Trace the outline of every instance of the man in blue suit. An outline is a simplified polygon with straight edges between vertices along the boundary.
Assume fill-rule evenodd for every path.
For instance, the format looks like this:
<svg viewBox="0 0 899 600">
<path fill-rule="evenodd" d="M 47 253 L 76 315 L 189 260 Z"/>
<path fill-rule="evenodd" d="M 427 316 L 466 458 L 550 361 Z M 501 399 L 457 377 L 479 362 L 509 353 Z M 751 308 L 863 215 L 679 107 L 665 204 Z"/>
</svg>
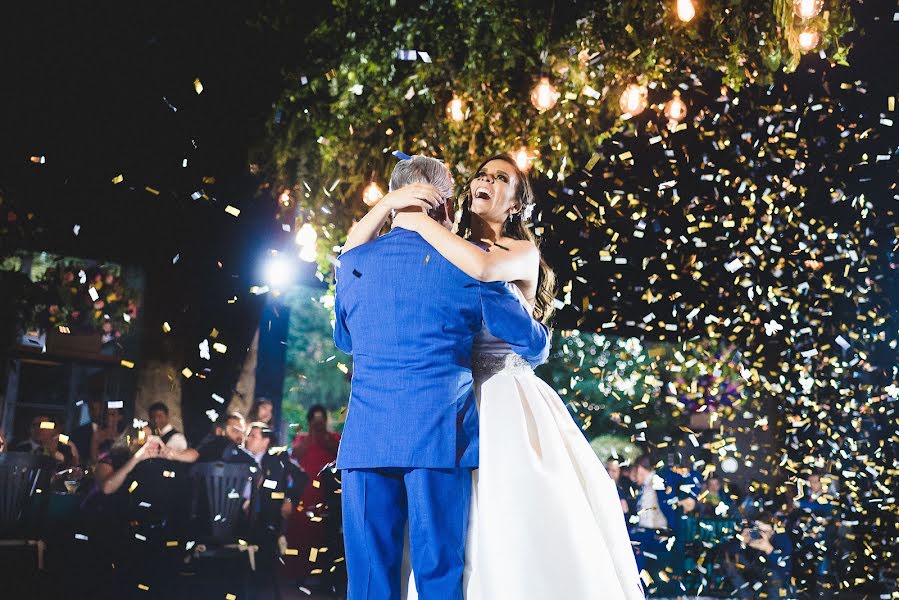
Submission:
<svg viewBox="0 0 899 600">
<path fill-rule="evenodd" d="M 349 583 L 348 600 L 399 600 L 405 524 L 408 520 L 411 558 L 417 591 L 424 600 L 461 599 L 465 541 L 471 486 L 471 470 L 478 467 L 478 417 L 473 394 L 471 360 L 473 338 L 485 326 L 535 365 L 545 360 L 550 347 L 547 328 L 534 320 L 505 283 L 481 284 L 452 265 L 416 233 L 396 227 L 391 232 L 343 254 L 337 272 L 335 344 L 354 357 L 354 371 L 347 419 L 338 455 L 338 466 L 342 471 L 343 522 Z M 434 159 L 417 156 L 399 162 L 390 180 L 391 192 L 413 183 L 433 185 L 447 202 L 438 221 L 451 228 L 453 179 L 444 165 Z"/>
</svg>

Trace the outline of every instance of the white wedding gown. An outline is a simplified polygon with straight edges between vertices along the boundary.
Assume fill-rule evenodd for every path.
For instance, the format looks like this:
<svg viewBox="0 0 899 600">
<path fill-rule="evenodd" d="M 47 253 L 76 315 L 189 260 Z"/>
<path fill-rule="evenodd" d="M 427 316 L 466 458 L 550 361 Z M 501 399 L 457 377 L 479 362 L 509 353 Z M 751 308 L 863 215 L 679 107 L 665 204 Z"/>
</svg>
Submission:
<svg viewBox="0 0 899 600">
<path fill-rule="evenodd" d="M 473 373 L 480 420 L 480 468 L 474 472 L 463 587 L 465 600 L 641 600 L 645 599 L 616 486 L 556 392 L 536 376 L 526 361 L 512 351 L 507 344 L 484 331 L 476 338 L 473 353 Z M 407 542 L 403 574 L 404 599 L 418 599 L 408 560 Z"/>
</svg>

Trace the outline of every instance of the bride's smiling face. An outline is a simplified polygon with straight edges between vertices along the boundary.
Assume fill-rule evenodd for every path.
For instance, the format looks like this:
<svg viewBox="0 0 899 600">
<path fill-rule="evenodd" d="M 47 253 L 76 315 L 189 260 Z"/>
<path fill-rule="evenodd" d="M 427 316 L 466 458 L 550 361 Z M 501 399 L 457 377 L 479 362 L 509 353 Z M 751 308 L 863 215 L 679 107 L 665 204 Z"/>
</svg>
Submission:
<svg viewBox="0 0 899 600">
<path fill-rule="evenodd" d="M 517 213 L 520 209 L 520 203 L 515 196 L 518 185 L 517 175 L 511 165 L 503 160 L 491 160 L 482 166 L 470 183 L 471 211 L 485 221 L 492 223 L 504 223 L 511 214 Z"/>
</svg>

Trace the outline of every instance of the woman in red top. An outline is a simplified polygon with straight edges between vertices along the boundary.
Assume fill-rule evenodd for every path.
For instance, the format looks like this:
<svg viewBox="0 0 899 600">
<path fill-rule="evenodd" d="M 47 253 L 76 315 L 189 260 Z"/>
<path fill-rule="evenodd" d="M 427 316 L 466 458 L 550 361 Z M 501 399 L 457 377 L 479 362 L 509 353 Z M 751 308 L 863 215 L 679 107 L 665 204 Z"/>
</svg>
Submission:
<svg viewBox="0 0 899 600">
<path fill-rule="evenodd" d="M 308 431 L 298 431 L 292 446 L 292 457 L 309 477 L 299 507 L 292 513 L 287 526 L 287 537 L 288 547 L 299 551 L 295 560 L 286 561 L 286 569 L 289 575 L 301 580 L 305 579 L 313 570 L 320 569 L 323 574 L 327 574 L 333 558 L 326 554 L 310 562 L 310 549 L 334 546 L 326 538 L 326 531 L 322 518 L 326 511 L 323 503 L 325 499 L 319 473 L 328 464 L 336 460 L 340 436 L 336 433 L 327 430 L 328 416 L 326 409 L 320 405 L 312 405 L 307 413 Z M 340 510 L 337 505 L 333 510 Z"/>
</svg>

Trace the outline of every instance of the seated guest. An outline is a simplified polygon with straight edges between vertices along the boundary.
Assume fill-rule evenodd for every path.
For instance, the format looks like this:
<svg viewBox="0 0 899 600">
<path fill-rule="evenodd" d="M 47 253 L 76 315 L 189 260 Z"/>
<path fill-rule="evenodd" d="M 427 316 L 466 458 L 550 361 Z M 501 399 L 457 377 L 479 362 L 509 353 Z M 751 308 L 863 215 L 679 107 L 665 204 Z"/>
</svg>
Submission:
<svg viewBox="0 0 899 600">
<path fill-rule="evenodd" d="M 151 405 L 148 410 L 149 422 L 155 433 L 167 447 L 173 450 L 185 450 L 188 446 L 185 436 L 174 428 L 169 420 L 169 411 L 167 407 L 164 403 L 158 402 Z"/>
<path fill-rule="evenodd" d="M 12 450 L 16 452 L 24 452 L 48 456 L 55 460 L 60 466 L 68 468 L 79 465 L 80 460 L 77 447 L 69 440 L 64 437 L 61 440 L 59 428 L 55 422 L 51 421 L 47 415 L 38 415 L 33 418 L 30 425 L 30 437 L 16 445 Z"/>
<path fill-rule="evenodd" d="M 82 459 L 85 464 L 89 462 L 91 458 L 91 451 L 94 434 L 103 426 L 105 418 L 105 411 L 106 407 L 102 398 L 93 395 L 88 401 L 89 422 L 74 429 L 71 434 L 70 438 L 76 446 Z"/>
<path fill-rule="evenodd" d="M 96 491 L 84 501 L 93 521 L 89 536 L 98 554 L 114 566 L 108 576 L 106 586 L 111 598 L 130 598 L 138 585 L 145 585 L 159 594 L 153 597 L 172 597 L 178 564 L 183 555 L 177 549 L 168 547 L 168 540 L 176 539 L 178 528 L 174 525 L 183 512 L 186 480 L 183 476 L 167 476 L 165 472 L 178 468 L 170 463 L 157 460 L 165 447 L 159 438 L 152 435 L 149 426 L 128 428 L 100 458 L 95 469 Z"/>
<path fill-rule="evenodd" d="M 94 472 L 96 485 L 103 494 L 108 495 L 114 494 L 122 489 L 123 484 L 137 465 L 145 459 L 159 457 L 162 446 L 161 440 L 157 437 L 151 435 L 151 430 L 147 427 L 127 431 L 121 436 L 111 448 L 109 452 L 105 453 L 98 462 Z"/>
<path fill-rule="evenodd" d="M 172 460 L 183 462 L 213 462 L 218 461 L 242 463 L 255 463 L 253 457 L 247 453 L 243 446 L 246 426 L 243 416 L 235 412 L 220 417 L 216 422 L 213 433 L 205 438 L 196 448 L 188 448 L 184 450 L 176 450 L 167 447 L 163 449 L 163 457 Z"/>
<path fill-rule="evenodd" d="M 722 546 L 725 569 L 740 598 L 745 599 L 790 597 L 793 545 L 782 525 L 771 513 L 764 512 L 759 514 L 749 527 L 744 528 L 736 540 Z"/>
<path fill-rule="evenodd" d="M 124 432 L 125 426 L 121 409 L 121 401 L 108 401 L 102 414 L 100 425 L 94 433 L 91 439 L 90 460 L 89 464 L 96 464 L 102 454 L 108 452 L 119 437 Z"/>
<path fill-rule="evenodd" d="M 247 422 L 262 422 L 271 428 L 273 425 L 273 405 L 272 401 L 263 397 L 261 397 L 256 400 L 247 416 Z"/>
</svg>

